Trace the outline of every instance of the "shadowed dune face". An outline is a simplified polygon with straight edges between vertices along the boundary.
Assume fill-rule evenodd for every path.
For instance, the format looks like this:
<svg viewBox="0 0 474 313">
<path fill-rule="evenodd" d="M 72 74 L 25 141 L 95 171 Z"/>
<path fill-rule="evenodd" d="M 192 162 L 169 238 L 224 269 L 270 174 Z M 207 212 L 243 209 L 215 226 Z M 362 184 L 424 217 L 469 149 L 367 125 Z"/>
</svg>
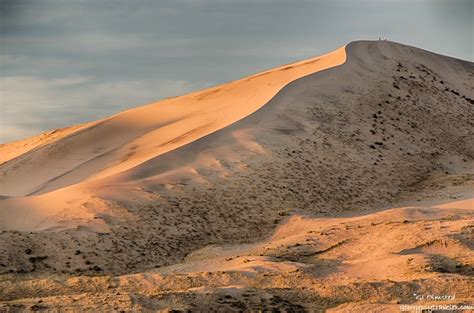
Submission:
<svg viewBox="0 0 474 313">
<path fill-rule="evenodd" d="M 159 273 L 121 277 L 125 291 L 147 283 L 154 292 L 184 272 L 190 282 L 182 294 L 169 293 L 160 300 L 143 296 L 126 307 L 156 309 L 179 301 L 177 308 L 193 308 L 191 303 L 210 301 L 231 293 L 245 303 L 243 293 L 260 304 L 276 296 L 277 307 L 291 309 L 316 303 L 311 309 L 326 309 L 344 303 L 343 293 L 350 293 L 350 301 L 381 300 L 376 284 L 383 286 L 383 294 L 395 300 L 398 290 L 406 301 L 416 288 L 431 288 L 440 292 L 458 282 L 460 295 L 467 288 L 472 266 L 470 239 L 473 209 L 474 145 L 474 64 L 395 43 L 359 41 L 327 55 L 282 67 L 214 88 L 120 113 L 39 145 L 33 143 L 25 149 L 34 148 L 2 164 L 2 194 L 12 196 L 0 200 L 0 252 L 0 272 L 125 274 L 158 268 Z M 415 207 L 353 217 L 365 212 L 396 206 L 400 203 Z M 215 289 L 202 293 L 193 287 L 206 288 L 208 283 L 214 286 L 237 286 L 234 293 Z M 464 202 L 433 209 L 431 201 L 445 202 L 462 197 Z M 381 262 L 392 270 L 389 278 L 398 283 L 381 282 L 386 273 L 377 265 Z M 278 288 L 294 288 L 302 279 L 308 284 L 294 294 Z M 456 276 L 451 280 L 437 274 L 443 271 Z M 323 289 L 336 280 L 338 284 L 330 292 Z M 85 293 L 88 289 L 81 283 L 71 283 Z M 207 263 L 198 260 L 212 257 L 214 261 Z M 357 292 L 363 281 L 363 295 Z M 281 302 L 281 297 L 291 299 L 289 303 Z M 307 297 L 304 305 L 298 295 Z M 268 272 L 277 273 L 269 279 Z"/>
</svg>

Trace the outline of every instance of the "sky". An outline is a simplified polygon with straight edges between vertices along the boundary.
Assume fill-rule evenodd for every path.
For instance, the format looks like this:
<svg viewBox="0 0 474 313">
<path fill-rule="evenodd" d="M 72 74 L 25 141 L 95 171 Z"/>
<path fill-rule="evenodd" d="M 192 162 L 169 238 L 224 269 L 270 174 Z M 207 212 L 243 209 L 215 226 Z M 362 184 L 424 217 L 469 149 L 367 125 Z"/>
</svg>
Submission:
<svg viewBox="0 0 474 313">
<path fill-rule="evenodd" d="M 135 0 L 0 0 L 0 143 L 10 142 L 53 129 L 99 119 L 126 109 L 233 80 L 280 65 L 328 52 L 352 41 L 364 39 L 375 40 L 380 37 L 470 61 L 474 61 L 474 0 L 326 0 L 159 0 L 155 1 Z"/>
</svg>

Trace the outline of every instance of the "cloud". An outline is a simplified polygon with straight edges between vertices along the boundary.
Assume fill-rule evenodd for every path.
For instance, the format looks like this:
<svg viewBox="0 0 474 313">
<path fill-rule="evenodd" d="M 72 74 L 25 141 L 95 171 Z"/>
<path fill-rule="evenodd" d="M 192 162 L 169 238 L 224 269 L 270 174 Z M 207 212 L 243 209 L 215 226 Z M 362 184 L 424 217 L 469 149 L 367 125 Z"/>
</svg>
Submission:
<svg viewBox="0 0 474 313">
<path fill-rule="evenodd" d="M 51 129 L 59 128 L 100 118 L 131 107 L 153 102 L 166 97 L 179 95 L 209 86 L 210 82 L 191 82 L 183 80 L 128 80 L 108 82 L 97 82 L 94 78 L 80 76 L 51 79 L 29 76 L 11 76 L 0 78 L 0 84 L 2 91 L 1 121 L 0 128 L 0 142 L 6 142 L 33 135 Z"/>
<path fill-rule="evenodd" d="M 29 45 L 46 50 L 54 47 L 54 51 L 72 51 L 78 53 L 88 53 L 107 52 L 120 50 L 153 48 L 156 44 L 139 35 L 125 34 L 103 33 L 78 33 L 73 36 L 50 34 L 41 37 L 35 36 L 14 36 L 16 35 L 3 36 L 3 40 L 10 45 L 18 46 L 25 45 Z"/>
<path fill-rule="evenodd" d="M 7 69 L 10 71 L 17 69 L 23 68 L 27 68 L 31 70 L 31 68 L 41 68 L 50 70 L 56 70 L 68 66 L 69 62 L 65 59 L 46 57 L 33 57 L 25 55 L 15 54 L 0 54 L 0 58 L 1 64 L 2 69 Z"/>
</svg>

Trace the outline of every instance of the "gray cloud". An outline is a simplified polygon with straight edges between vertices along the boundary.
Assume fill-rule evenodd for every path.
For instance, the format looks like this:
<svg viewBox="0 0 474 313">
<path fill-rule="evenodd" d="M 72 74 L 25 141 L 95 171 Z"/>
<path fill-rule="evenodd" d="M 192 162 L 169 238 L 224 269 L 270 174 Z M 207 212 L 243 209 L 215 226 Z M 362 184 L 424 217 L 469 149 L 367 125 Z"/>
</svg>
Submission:
<svg viewBox="0 0 474 313">
<path fill-rule="evenodd" d="M 0 79 L 3 92 L 2 97 L 2 112 L 4 116 L 1 129 L 1 137 L 7 141 L 22 136 L 29 136 L 43 131 L 67 126 L 97 119 L 128 108 L 137 105 L 149 103 L 168 96 L 178 95 L 209 86 L 209 83 L 193 83 L 182 80 L 148 80 L 142 81 L 130 80 L 107 82 L 96 82 L 90 77 L 72 77 L 56 79 L 46 79 L 28 76 L 11 76 Z"/>
</svg>

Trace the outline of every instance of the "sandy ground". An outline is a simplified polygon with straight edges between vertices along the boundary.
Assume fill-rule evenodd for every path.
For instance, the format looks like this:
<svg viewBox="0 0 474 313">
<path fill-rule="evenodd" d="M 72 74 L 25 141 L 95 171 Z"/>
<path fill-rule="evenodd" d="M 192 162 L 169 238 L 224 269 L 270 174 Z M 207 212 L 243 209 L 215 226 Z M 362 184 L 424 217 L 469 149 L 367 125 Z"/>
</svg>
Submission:
<svg viewBox="0 0 474 313">
<path fill-rule="evenodd" d="M 473 303 L 474 287 L 473 229 L 474 207 L 472 197 L 464 200 L 437 205 L 399 208 L 348 218 L 319 218 L 297 215 L 289 216 L 270 238 L 259 243 L 242 245 L 211 245 L 189 254 L 183 262 L 144 273 L 119 276 L 76 276 L 58 275 L 38 277 L 6 275 L 0 282 L 0 297 L 4 300 L 1 308 L 9 311 L 36 310 L 86 311 L 109 310 L 169 310 L 200 312 L 217 311 L 221 312 L 262 311 L 312 312 L 328 310 L 338 312 L 399 312 L 405 304 L 407 309 L 432 305 L 468 305 Z"/>
<path fill-rule="evenodd" d="M 240 311 L 277 310 L 297 312 L 333 310 L 351 312 L 400 312 L 400 304 L 473 304 L 473 263 L 474 91 L 474 64 L 395 43 L 362 41 L 350 44 L 327 55 L 281 67 L 211 89 L 126 111 L 104 120 L 31 139 L 2 146 L 0 218 L 0 308 L 7 310 L 143 310 Z M 455 295 L 435 301 L 426 295 Z"/>
</svg>

